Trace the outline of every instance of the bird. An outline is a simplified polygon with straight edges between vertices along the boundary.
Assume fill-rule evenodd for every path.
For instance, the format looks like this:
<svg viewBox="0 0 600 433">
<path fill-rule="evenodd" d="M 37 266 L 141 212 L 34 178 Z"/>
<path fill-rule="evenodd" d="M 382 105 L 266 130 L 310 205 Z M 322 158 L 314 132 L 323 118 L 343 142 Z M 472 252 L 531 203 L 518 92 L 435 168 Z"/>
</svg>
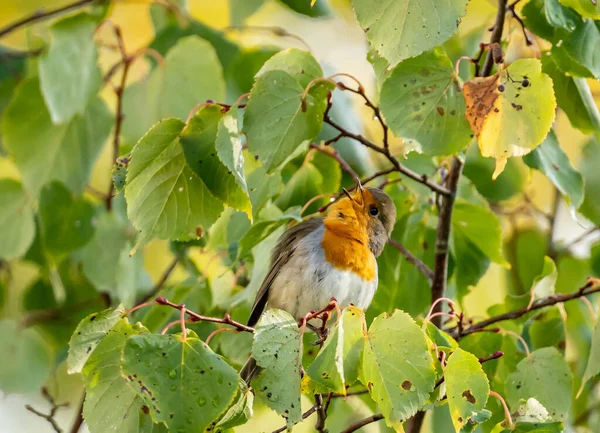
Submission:
<svg viewBox="0 0 600 433">
<path fill-rule="evenodd" d="M 359 182 L 354 195 L 343 188 L 344 197 L 329 207 L 326 217 L 308 219 L 290 228 L 282 234 L 273 250 L 269 269 L 262 284 L 257 293 L 247 324 L 252 327 L 256 325 L 266 308 L 275 308 L 287 311 L 298 321 L 310 312 L 318 310 L 326 305 L 334 298 L 340 306 L 353 305 L 364 310 L 368 308 L 376 291 L 378 283 L 376 258 L 381 254 L 393 230 L 396 218 L 396 208 L 391 198 L 381 189 L 362 186 Z M 239 372 L 247 386 L 262 370 L 251 356 Z"/>
</svg>

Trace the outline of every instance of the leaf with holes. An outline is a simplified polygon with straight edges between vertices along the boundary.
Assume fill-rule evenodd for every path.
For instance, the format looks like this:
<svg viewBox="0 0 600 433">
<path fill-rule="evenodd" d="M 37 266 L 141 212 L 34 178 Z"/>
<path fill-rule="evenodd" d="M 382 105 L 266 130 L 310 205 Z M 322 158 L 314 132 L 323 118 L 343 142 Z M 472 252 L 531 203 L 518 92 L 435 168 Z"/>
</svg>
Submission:
<svg viewBox="0 0 600 433">
<path fill-rule="evenodd" d="M 11 179 L 2 179 L 0 182 L 0 213 L 0 258 L 7 260 L 13 259 L 24 255 L 34 239 L 36 230 L 32 205 L 24 192 L 20 183 Z"/>
<path fill-rule="evenodd" d="M 521 399 L 526 400 L 533 397 L 541 403 L 548 411 L 553 420 L 562 421 L 568 416 L 571 404 L 573 381 L 572 374 L 564 357 L 558 350 L 552 347 L 548 347 L 533 351 L 529 356 L 520 361 L 515 372 L 508 376 L 505 385 L 505 390 L 507 397 L 507 401 L 511 408 L 515 409 L 519 407 Z"/>
<path fill-rule="evenodd" d="M 378 53 L 394 65 L 403 60 L 418 55 L 427 50 L 443 43 L 455 33 L 462 18 L 466 12 L 467 0 L 351 0 L 359 23 L 364 30 L 371 45 Z"/>
<path fill-rule="evenodd" d="M 140 427 L 144 422 L 148 422 L 150 417 L 144 412 L 144 404 L 142 400 L 121 375 L 121 357 L 127 339 L 148 331 L 138 324 L 132 326 L 125 317 L 117 322 L 95 348 L 82 370 L 86 394 L 83 410 L 83 416 L 91 433 L 99 433 L 109 431 L 119 433 L 141 433 L 145 432 Z"/>
<path fill-rule="evenodd" d="M 490 77 L 474 79 L 466 83 L 463 88 L 467 106 L 466 117 L 476 135 L 483 156 L 496 158 L 496 168 L 493 175 L 494 179 L 502 172 L 509 157 L 526 155 L 543 141 L 550 129 L 555 116 L 556 101 L 553 90 L 552 81 L 547 75 L 541 72 L 541 61 L 534 59 L 522 59 L 514 62 L 505 70 Z"/>
<path fill-rule="evenodd" d="M 376 318 L 370 326 L 366 339 L 363 355 L 361 380 L 381 410 L 388 426 L 401 429 L 402 422 L 414 415 L 427 401 L 435 383 L 435 368 L 429 349 L 427 337 L 410 316 L 402 311 L 396 310 L 391 317 L 384 313 Z"/>
<path fill-rule="evenodd" d="M 381 110 L 394 134 L 400 137 L 416 140 L 420 145 L 420 151 L 428 155 L 449 155 L 465 147 L 471 140 L 472 132 L 465 118 L 465 100 L 455 76 L 452 63 L 442 48 L 436 48 L 415 58 L 406 60 L 396 66 L 382 85 L 381 94 Z"/>
<path fill-rule="evenodd" d="M 317 356 L 307 370 L 312 381 L 324 386 L 333 392 L 345 394 L 347 387 L 357 380 L 361 357 L 364 344 L 364 331 L 363 327 L 364 313 L 355 307 L 348 307 L 343 310 L 340 318 Z"/>
<path fill-rule="evenodd" d="M 87 106 L 83 114 L 77 114 L 68 122 L 55 125 L 52 121 L 41 94 L 38 79 L 30 79 L 20 83 L 2 117 L 2 130 L 3 144 L 14 159 L 21 174 L 25 190 L 35 198 L 46 183 L 52 180 L 60 180 L 74 193 L 81 194 L 89 181 L 93 166 L 111 130 L 113 123 L 112 116 L 105 103 L 98 98 L 94 98 Z"/>
<path fill-rule="evenodd" d="M 86 362 L 100 342 L 115 325 L 119 320 L 124 311 L 122 305 L 114 309 L 107 309 L 99 313 L 95 313 L 90 315 L 80 322 L 73 334 L 69 343 L 69 350 L 67 360 L 68 371 L 70 374 L 74 373 L 81 372 Z"/>
<path fill-rule="evenodd" d="M 180 135 L 180 140 L 187 164 L 203 182 L 213 195 L 224 201 L 228 206 L 245 212 L 252 218 L 252 209 L 244 174 L 241 138 L 237 126 L 237 108 L 232 108 L 229 113 L 222 115 L 221 107 L 215 104 L 202 107 L 190 120 Z"/>
<path fill-rule="evenodd" d="M 466 424 L 470 423 L 471 417 L 484 409 L 488 398 L 490 389 L 488 380 L 476 356 L 459 348 L 458 347 L 449 357 L 444 373 L 450 413 L 455 429 L 458 433 Z"/>
<path fill-rule="evenodd" d="M 139 246 L 156 237 L 162 239 L 188 240 L 199 237 L 197 231 L 204 231 L 214 223 L 224 208 L 222 202 L 213 196 L 203 182 L 186 163 L 183 149 L 178 139 L 186 124 L 177 119 L 167 119 L 156 124 L 137 144 L 131 154 L 131 160 L 129 164 L 125 189 L 128 215 L 134 226 L 141 232 L 138 241 Z"/>
<path fill-rule="evenodd" d="M 102 83 L 101 72 L 97 65 L 98 56 L 96 44 L 93 37 L 97 26 L 95 20 L 88 14 L 82 13 L 59 21 L 51 27 L 51 31 L 53 39 L 48 51 L 40 56 L 39 67 L 41 90 L 54 123 L 63 123 L 69 121 L 74 115 L 83 113 L 88 102 L 98 91 Z"/>
<path fill-rule="evenodd" d="M 166 335 L 144 334 L 133 336 L 127 340 L 122 357 L 121 369 L 130 386 L 145 403 L 153 420 L 158 423 L 164 423 L 170 431 L 203 432 L 206 428 L 214 426 L 234 400 L 238 387 L 238 373 L 196 336 L 189 336 L 184 340 L 181 335 L 170 334 Z"/>
<path fill-rule="evenodd" d="M 301 333 L 296 321 L 290 314 L 282 310 L 272 309 L 264 313 L 256 327 L 256 331 L 252 349 L 252 356 L 262 369 L 259 375 L 254 381 L 254 388 L 256 393 L 267 405 L 285 418 L 289 427 L 299 422 L 302 416 L 300 402 L 300 372 L 302 352 L 302 344 Z"/>
</svg>

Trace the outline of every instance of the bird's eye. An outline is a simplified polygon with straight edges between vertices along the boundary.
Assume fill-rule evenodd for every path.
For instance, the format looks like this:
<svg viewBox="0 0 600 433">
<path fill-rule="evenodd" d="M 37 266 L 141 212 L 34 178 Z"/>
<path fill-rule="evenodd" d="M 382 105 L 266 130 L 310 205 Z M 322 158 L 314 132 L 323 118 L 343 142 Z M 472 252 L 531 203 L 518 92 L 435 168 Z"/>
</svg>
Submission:
<svg viewBox="0 0 600 433">
<path fill-rule="evenodd" d="M 371 206 L 369 211 L 371 216 L 377 216 L 379 212 L 378 208 L 374 206 Z"/>
</svg>

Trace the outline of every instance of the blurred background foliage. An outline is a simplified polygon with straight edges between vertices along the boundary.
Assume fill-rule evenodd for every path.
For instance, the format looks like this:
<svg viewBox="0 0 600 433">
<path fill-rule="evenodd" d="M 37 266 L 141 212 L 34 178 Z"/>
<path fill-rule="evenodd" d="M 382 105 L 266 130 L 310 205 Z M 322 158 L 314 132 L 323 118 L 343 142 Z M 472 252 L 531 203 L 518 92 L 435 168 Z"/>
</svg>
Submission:
<svg viewBox="0 0 600 433">
<path fill-rule="evenodd" d="M 21 338 L 33 340 L 31 353 L 18 353 L 10 362 L 19 363 L 28 371 L 11 382 L 5 369 L 0 376 L 7 389 L 26 393 L 0 395 L 0 432 L 51 431 L 49 424 L 24 409 L 26 402 L 40 408 L 48 405 L 36 389 L 45 384 L 58 401 L 79 402 L 82 390 L 79 377 L 65 374 L 66 343 L 80 318 L 105 306 L 98 292 L 107 291 L 131 306 L 134 299 L 151 290 L 174 265 L 162 291 L 170 300 L 198 306 L 198 310 L 218 314 L 229 309 L 237 320 L 244 321 L 249 313 L 247 302 L 260 285 L 269 251 L 283 227 L 257 246 L 248 265 L 258 273 L 234 264 L 238 241 L 251 225 L 246 214 L 228 208 L 210 231 L 208 241 L 188 250 L 185 259 L 178 260 L 184 245 L 154 239 L 123 268 L 112 261 L 126 260 L 134 234 L 123 219 L 124 200 L 120 194 L 112 203 L 119 213 L 99 215 L 94 221 L 95 234 L 81 227 L 81 242 L 66 246 L 60 240 L 50 254 L 42 254 L 38 236 L 22 259 L 0 263 L 0 306 L 2 319 L 27 320 L 28 327 Z M 529 168 L 520 158 L 512 158 L 496 182 L 491 182 L 494 160 L 482 158 L 476 146 L 469 146 L 461 187 L 465 197 L 486 198 L 502 223 L 504 255 L 512 266 L 511 270 L 492 262 L 450 263 L 477 283 L 452 281 L 451 288 L 469 317 L 485 316 L 490 308 L 513 298 L 516 306 L 542 271 L 546 254 L 555 259 L 558 270 L 557 293 L 570 292 L 581 286 L 588 275 L 600 276 L 600 237 L 597 231 L 573 244 L 600 221 L 591 222 L 572 211 L 543 173 Z M 239 95 L 250 90 L 255 72 L 280 48 L 309 48 L 327 75 L 345 71 L 360 79 L 369 95 L 377 94 L 375 73 L 386 73 L 368 53 L 368 46 L 347 0 L 317 1 L 312 9 L 302 0 L 187 0 L 187 10 L 194 21 L 185 31 L 201 35 L 215 46 L 227 81 L 220 102 L 233 103 Z M 254 197 L 263 208 L 260 219 L 279 219 L 282 210 L 302 205 L 317 194 L 335 192 L 353 182 L 320 153 L 314 153 L 308 162 L 297 158 L 270 179 L 247 159 L 248 184 L 266 188 L 265 197 L 278 195 L 273 207 Z M 147 0 L 121 0 L 112 2 L 106 14 L 121 29 L 128 52 L 149 46 L 164 56 L 179 36 L 178 20 L 185 19 Z M 564 329 L 558 308 L 548 312 L 542 319 L 527 324 L 526 339 L 532 349 L 555 345 L 565 350 L 576 377 L 581 377 L 586 362 L 577 355 L 589 351 L 592 323 L 587 307 L 577 300 L 563 307 L 570 320 Z M 422 314 L 430 303 L 427 282 L 393 250 L 387 249 L 381 259 L 381 290 L 367 316 L 371 318 L 395 305 L 414 315 Z M 407 180 L 408 190 L 394 191 L 400 217 L 396 233 L 412 251 L 417 251 L 426 263 L 431 263 L 435 232 L 421 199 L 430 192 Z M 2 50 L 35 51 L 50 34 L 46 21 L 3 38 L 0 50 L 0 111 L 6 107 L 17 83 L 10 69 L 17 69 L 22 77 L 35 74 L 38 59 L 3 55 Z M 599 145 L 588 142 L 590 129 L 582 119 L 570 119 L 559 109 L 553 131 L 572 164 L 598 185 Z M 148 82 L 156 57 L 151 54 L 133 64 L 127 82 L 121 154 L 126 154 L 157 118 L 145 112 L 134 91 Z M 106 191 L 112 167 L 111 139 L 107 131 L 83 198 L 72 198 L 61 184 L 53 184 L 43 190 L 51 202 L 65 201 L 79 213 L 75 216 L 54 215 L 55 219 L 82 216 L 103 204 L 95 191 Z M 463 54 L 475 55 L 497 10 L 495 0 L 472 0 L 458 31 L 444 46 L 453 61 Z M 335 114 L 351 130 L 360 131 L 377 143 L 382 139 L 378 121 L 360 99 L 336 93 L 334 99 Z M 336 399 L 327 424 L 331 432 L 339 431 L 351 421 L 370 415 L 373 409 L 369 398 Z M 0 27 L 42 7 L 57 7 L 69 1 L 11 0 L 0 3 Z M 339 140 L 337 147 L 360 174 L 368 174 L 382 165 L 378 158 L 350 140 Z M 514 20 L 507 25 L 509 42 L 506 61 L 535 56 L 548 43 L 540 39 L 532 48 L 526 45 L 520 28 Z M 237 364 L 245 362 L 252 337 L 223 333 L 215 339 L 218 351 Z M 110 26 L 103 26 L 95 37 L 99 44 L 99 66 L 105 74 L 120 58 Z M 466 338 L 466 348 L 481 357 L 499 349 L 517 352 L 515 341 L 499 336 L 487 339 Z M 257 405 L 254 418 L 238 431 L 270 431 L 281 426 L 281 419 L 265 408 Z M 152 330 L 159 330 L 170 319 L 171 311 L 153 307 L 136 315 Z M 405 161 L 407 166 L 434 175 L 436 167 L 431 159 L 411 152 Z M 424 431 L 448 432 L 448 415 L 441 409 L 428 419 Z M 0 154 L 0 178 L 20 180 L 19 170 L 3 150 Z M 115 93 L 108 84 L 98 93 L 112 112 L 116 104 Z M 78 408 L 74 407 L 58 412 L 57 421 L 68 426 Z M 59 309 L 77 305 L 77 312 L 54 320 L 45 316 Z M 586 216 L 593 216 L 598 204 L 589 190 Z M 103 265 L 124 270 L 126 275 L 107 275 L 99 270 Z M 584 416 L 587 407 L 585 395 L 577 404 L 573 416 Z M 394 137 L 391 145 L 398 153 L 411 146 Z M 600 82 L 588 80 L 596 101 L 600 101 Z M 596 412 L 590 418 L 591 432 L 600 430 L 600 418 Z M 388 431 L 383 423 L 367 425 L 364 432 Z M 195 326 L 200 336 L 206 336 L 213 328 L 204 324 Z M 5 327 L 0 332 L 0 347 L 6 347 L 1 341 L 16 330 Z M 423 226 L 414 236 L 404 235 L 406 226 Z M 312 431 L 311 421 L 295 427 L 294 432 Z M 108 244 L 122 256 L 100 255 Z M 263 28 L 276 25 L 298 39 Z M 334 134 L 325 127 L 320 138 L 328 139 Z M 515 369 L 505 362 L 500 362 L 497 369 Z M 120 235 L 102 228 L 121 227 Z M 314 203 L 305 214 L 315 212 L 320 203 Z M 543 324 L 555 324 L 556 332 L 550 332 Z M 119 73 L 111 78 L 112 85 L 118 85 Z M 402 289 L 390 298 L 390 287 Z M 168 89 L 182 96 L 187 90 Z"/>
</svg>

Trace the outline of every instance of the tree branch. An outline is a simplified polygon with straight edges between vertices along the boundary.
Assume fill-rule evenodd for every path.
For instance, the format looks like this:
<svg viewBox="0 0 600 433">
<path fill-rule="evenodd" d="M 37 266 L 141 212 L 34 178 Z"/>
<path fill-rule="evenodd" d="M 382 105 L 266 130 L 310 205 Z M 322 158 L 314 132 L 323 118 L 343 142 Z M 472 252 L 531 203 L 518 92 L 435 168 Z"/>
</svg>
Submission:
<svg viewBox="0 0 600 433">
<path fill-rule="evenodd" d="M 508 0 L 498 0 L 498 9 L 495 22 L 490 40 L 490 44 L 495 43 L 500 43 L 502 36 L 504 25 Z M 480 74 L 481 77 L 486 77 L 490 75 L 494 64 L 494 57 L 493 50 L 489 50 L 488 54 L 486 58 L 485 62 Z"/>
<path fill-rule="evenodd" d="M 58 14 L 90 4 L 91 4 L 98 0 L 79 0 L 56 9 L 48 10 L 41 9 L 36 11 L 32 14 L 21 19 L 0 29 L 0 38 L 1 38 L 14 31 L 28 24 L 46 19 Z"/>
<path fill-rule="evenodd" d="M 422 261 L 408 250 L 406 247 L 396 240 L 390 239 L 389 244 L 396 249 L 412 264 L 427 278 L 429 283 L 431 284 L 433 280 L 434 276 L 434 272 Z"/>
<path fill-rule="evenodd" d="M 70 431 L 70 433 L 78 433 L 83 423 L 83 406 L 85 398 L 85 394 L 84 396 L 81 400 L 77 414 L 76 418 Z"/>
<path fill-rule="evenodd" d="M 460 333 L 456 329 L 452 333 L 457 339 L 473 333 L 482 331 L 486 327 L 495 323 L 508 320 L 516 319 L 523 316 L 528 313 L 546 307 L 576 299 L 595 293 L 600 292 L 600 279 L 590 277 L 585 285 L 575 292 L 564 294 L 557 294 L 536 300 L 529 309 L 526 307 L 491 317 L 487 319 L 474 324 L 464 329 Z"/>
<path fill-rule="evenodd" d="M 355 431 L 363 427 L 364 426 L 369 424 L 380 420 L 383 419 L 383 415 L 380 413 L 378 413 L 363 419 L 357 421 L 348 426 L 346 429 L 339 433 L 350 433 Z"/>
<path fill-rule="evenodd" d="M 180 260 L 180 256 L 176 255 L 172 262 L 170 264 L 165 270 L 158 281 L 149 292 L 136 302 L 136 305 L 148 302 L 148 301 L 156 296 L 156 295 L 164 285 L 176 267 Z"/>
<path fill-rule="evenodd" d="M 342 170 L 346 172 L 355 179 L 359 179 L 359 177 L 355 170 L 343 159 L 337 150 L 331 147 L 326 148 L 318 145 L 314 143 L 310 143 L 310 148 L 315 149 L 315 150 L 324 154 L 338 162 Z"/>
<path fill-rule="evenodd" d="M 315 404 L 302 415 L 302 420 L 306 419 L 307 418 L 313 414 L 318 408 L 317 409 L 317 404 Z M 286 425 L 272 432 L 273 433 L 281 433 L 287 431 L 287 425 Z"/>
<path fill-rule="evenodd" d="M 431 294 L 431 299 L 433 304 L 437 299 L 444 297 L 446 289 L 449 251 L 449 238 L 450 234 L 452 213 L 459 179 L 463 168 L 463 162 L 460 158 L 455 156 L 453 159 L 452 166 L 447 181 L 447 186 L 451 193 L 449 196 L 443 198 L 440 208 L 438 222 L 435 247 L 435 264 Z M 432 323 L 440 329 L 442 325 L 442 316 L 438 315 L 432 318 Z M 432 313 L 434 314 L 442 311 L 443 304 L 439 301 L 434 307 Z"/>
</svg>

